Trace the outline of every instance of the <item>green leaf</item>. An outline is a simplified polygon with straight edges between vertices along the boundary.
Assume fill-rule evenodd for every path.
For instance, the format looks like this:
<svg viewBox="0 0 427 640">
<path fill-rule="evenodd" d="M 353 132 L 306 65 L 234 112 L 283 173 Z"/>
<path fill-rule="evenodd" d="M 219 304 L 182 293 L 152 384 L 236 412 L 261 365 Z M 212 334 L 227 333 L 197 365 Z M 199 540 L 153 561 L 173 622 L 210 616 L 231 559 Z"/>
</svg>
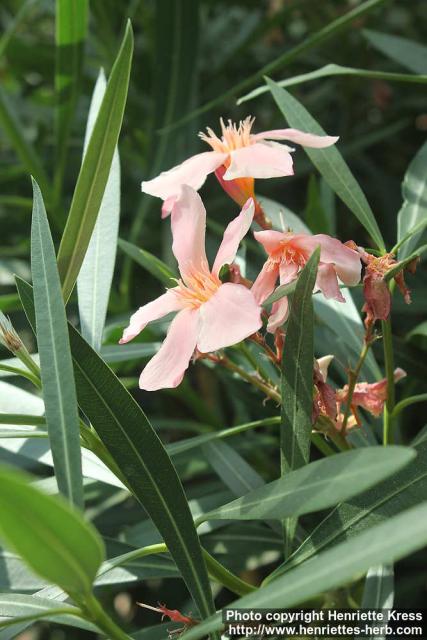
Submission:
<svg viewBox="0 0 427 640">
<path fill-rule="evenodd" d="M 294 86 L 307 82 L 321 78 L 335 76 L 349 76 L 377 80 L 384 80 L 388 82 L 418 83 L 422 84 L 427 83 L 427 75 L 420 75 L 393 73 L 380 71 L 355 68 L 334 64 L 327 64 L 319 69 L 303 74 L 294 76 L 277 82 L 277 85 L 283 88 Z M 269 89 L 265 85 L 256 88 L 247 94 L 241 97 L 237 101 L 238 105 L 251 100 L 267 92 Z M 427 69 L 424 69 L 423 74 L 427 74 Z"/>
<path fill-rule="evenodd" d="M 364 227 L 381 250 L 385 248 L 384 241 L 373 213 L 359 185 L 355 179 L 343 157 L 335 146 L 322 149 L 304 148 L 307 154 L 329 185 L 353 213 Z M 279 108 L 291 127 L 299 129 L 320 135 L 325 135 L 325 132 L 300 102 L 267 77 L 266 82 Z"/>
<path fill-rule="evenodd" d="M 282 359 L 282 377 L 281 390 L 282 402 L 281 406 L 282 420 L 280 432 L 280 444 L 282 464 L 282 475 L 308 463 L 310 456 L 310 438 L 312 427 L 313 397 L 313 364 L 314 360 L 313 329 L 314 323 L 312 298 L 320 256 L 320 247 L 317 247 L 302 271 L 298 277 L 292 300 L 286 332 L 285 345 L 285 355 Z"/>
<path fill-rule="evenodd" d="M 88 0 L 56 0 L 55 21 L 56 64 L 55 73 L 55 91 L 56 95 L 55 116 L 56 155 L 55 160 L 55 186 L 60 194 L 67 155 L 67 144 L 80 90 L 84 47 L 87 31 L 89 9 Z"/>
<path fill-rule="evenodd" d="M 80 599 L 91 592 L 91 587 L 97 571 L 104 558 L 104 550 L 102 541 L 94 528 L 83 520 L 82 516 L 61 498 L 44 494 L 29 484 L 31 477 L 3 467 L 0 470 L 0 505 L 2 516 L 0 526 L 0 536 L 8 547 L 20 555 L 34 572 L 48 581 L 58 585 L 69 594 Z"/>
<path fill-rule="evenodd" d="M 325 212 L 321 198 L 320 189 L 315 175 L 311 174 L 309 180 L 307 195 L 307 200 L 305 210 L 305 218 L 312 233 L 318 234 L 321 233 L 332 235 L 333 233 L 326 211 Z"/>
<path fill-rule="evenodd" d="M 244 496 L 199 517 L 198 522 L 220 519 L 265 520 L 271 519 L 276 520 L 318 511 L 327 508 L 361 492 L 394 473 L 399 468 L 403 467 L 416 458 L 415 450 L 404 447 L 367 447 L 342 453 L 310 463 L 294 471 L 290 471 L 279 479 L 254 490 Z"/>
<path fill-rule="evenodd" d="M 82 335 L 96 351 L 100 351 L 115 263 L 120 213 L 120 163 L 118 151 L 116 146 L 112 160 L 111 167 L 94 230 L 77 280 L 79 312 Z M 88 119 L 85 140 L 85 153 L 106 89 L 106 78 L 101 69 L 93 94 Z"/>
<path fill-rule="evenodd" d="M 102 103 L 84 158 L 79 174 L 58 255 L 58 266 L 61 277 L 64 299 L 67 301 L 73 289 L 90 241 L 102 201 L 121 127 L 127 94 L 133 48 L 132 27 L 128 22 L 124 38 L 110 76 Z"/>
<path fill-rule="evenodd" d="M 159 349 L 161 345 L 159 342 L 141 343 L 136 342 L 132 344 L 120 345 L 106 345 L 101 350 L 101 355 L 104 360 L 109 363 L 112 363 L 128 361 L 134 359 L 139 359 L 153 356 Z"/>
<path fill-rule="evenodd" d="M 366 576 L 364 590 L 362 600 L 362 608 L 373 609 L 392 609 L 394 602 L 394 574 L 393 565 L 381 565 L 370 568 Z M 380 640 L 384 640 L 384 637 L 380 637 Z"/>
<path fill-rule="evenodd" d="M 80 610 L 76 607 L 33 595 L 17 594 L 11 594 L 5 593 L 0 595 L 0 628 L 3 628 L 27 621 L 45 620 L 94 632 L 98 631 L 95 627 L 81 618 Z"/>
<path fill-rule="evenodd" d="M 24 21 L 30 11 L 34 6 L 38 0 L 27 0 L 22 3 L 19 9 L 10 21 L 0 39 L 0 60 L 5 54 L 8 46 L 11 40 L 14 36 Z"/>
<path fill-rule="evenodd" d="M 406 173 L 402 186 L 402 190 L 404 202 L 398 214 L 398 241 L 401 241 L 413 228 L 427 220 L 427 177 L 425 168 L 427 161 L 427 142 L 424 143 L 411 162 Z M 415 234 L 399 249 L 398 256 L 400 261 L 410 255 L 416 248 L 423 231 L 421 230 Z"/>
<path fill-rule="evenodd" d="M 231 490 L 233 494 L 240 497 L 249 491 L 264 485 L 264 481 L 258 473 L 231 447 L 225 443 L 219 440 L 205 443 L 202 448 L 207 460 L 227 487 Z"/>
<path fill-rule="evenodd" d="M 372 30 L 364 29 L 362 33 L 371 45 L 399 64 L 418 74 L 427 74 L 427 47 L 415 41 L 399 36 L 387 34 Z"/>
<path fill-rule="evenodd" d="M 320 247 L 317 247 L 298 277 L 292 298 L 281 365 L 281 425 L 280 430 L 281 472 L 282 476 L 307 464 L 309 460 L 312 425 L 313 394 L 314 330 L 314 319 L 312 299 L 320 256 Z M 287 520 L 284 526 L 285 538 L 285 556 L 290 553 L 297 524 L 297 519 Z"/>
<path fill-rule="evenodd" d="M 177 274 L 167 265 L 161 260 L 147 251 L 139 248 L 129 242 L 119 239 L 118 241 L 118 245 L 123 251 L 163 284 L 170 287 L 173 282 L 173 280 L 177 278 Z"/>
<path fill-rule="evenodd" d="M 0 296 L 0 311 L 5 312 L 15 311 L 19 309 L 19 297 L 15 294 L 5 294 Z"/>
<path fill-rule="evenodd" d="M 304 562 L 326 548 L 353 537 L 375 525 L 391 518 L 406 508 L 417 505 L 424 499 L 427 492 L 427 440 L 416 445 L 417 457 L 410 465 L 388 480 L 371 489 L 362 493 L 352 500 L 339 505 L 326 516 L 296 551 L 287 563 L 278 568 L 275 573 L 279 575 L 285 571 Z M 381 561 L 374 561 L 375 565 Z"/>
<path fill-rule="evenodd" d="M 52 239 L 41 193 L 37 183 L 33 182 L 34 199 L 31 238 L 31 260 L 37 335 L 41 368 L 41 373 L 47 425 L 54 464 L 55 473 L 60 491 L 75 505 L 83 508 L 83 492 L 81 462 L 79 419 L 73 369 L 70 351 L 66 316 Z"/>
<path fill-rule="evenodd" d="M 296 233 L 310 233 L 310 230 L 300 217 L 283 204 L 261 195 L 257 193 L 257 199 L 262 206 L 268 218 L 271 220 L 273 228 L 282 231 L 289 229 Z"/>
<path fill-rule="evenodd" d="M 231 89 L 220 95 L 216 95 L 213 99 L 189 113 L 182 119 L 165 128 L 162 132 L 168 132 L 206 112 L 210 110 L 214 107 L 225 103 L 236 95 L 246 90 L 266 75 L 270 75 L 285 67 L 296 59 L 302 54 L 335 37 L 341 32 L 350 27 L 355 20 L 377 8 L 378 8 L 388 0 L 367 0 L 327 24 L 318 31 L 312 33 L 304 40 L 286 51 L 274 60 L 265 65 L 258 71 L 242 81 L 234 85 Z"/>
<path fill-rule="evenodd" d="M 427 542 L 427 529 L 425 525 L 427 514 L 427 502 L 408 510 L 377 526 L 373 527 L 349 541 L 344 542 L 325 552 L 319 554 L 308 563 L 296 568 L 253 593 L 234 601 L 231 606 L 238 609 L 273 608 L 289 608 L 306 601 L 317 594 L 337 588 L 369 569 L 375 563 L 385 564 L 398 560 L 423 547 Z M 222 627 L 221 612 L 182 634 L 181 640 L 197 640 Z"/>
<path fill-rule="evenodd" d="M 113 459 L 120 469 L 134 495 L 146 509 L 165 541 L 201 614 L 205 616 L 214 610 L 206 568 L 199 540 L 181 483 L 173 465 L 161 442 L 138 403 L 133 398 L 112 371 L 71 325 L 69 325 L 70 342 L 74 365 L 79 405 L 94 427 Z M 30 323 L 34 326 L 34 315 L 31 286 L 17 277 L 17 285 L 23 306 Z"/>
</svg>

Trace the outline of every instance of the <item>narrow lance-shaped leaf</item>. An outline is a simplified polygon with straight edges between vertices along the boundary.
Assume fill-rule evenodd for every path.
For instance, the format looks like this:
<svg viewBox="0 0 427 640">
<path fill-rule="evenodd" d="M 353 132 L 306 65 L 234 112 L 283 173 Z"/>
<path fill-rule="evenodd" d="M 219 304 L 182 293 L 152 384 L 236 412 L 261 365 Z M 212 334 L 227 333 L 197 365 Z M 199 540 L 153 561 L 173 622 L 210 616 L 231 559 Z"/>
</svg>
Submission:
<svg viewBox="0 0 427 640">
<path fill-rule="evenodd" d="M 282 475 L 306 465 L 309 459 L 312 423 L 314 343 L 314 319 L 312 298 L 320 256 L 320 246 L 312 255 L 299 276 L 292 299 L 286 334 L 284 352 L 282 360 L 281 394 L 282 398 L 280 442 Z M 284 525 L 285 549 L 285 558 L 290 554 L 298 520 L 293 518 L 286 521 Z"/>
<path fill-rule="evenodd" d="M 82 335 L 96 351 L 100 350 L 116 256 L 120 209 L 120 163 L 118 151 L 116 146 L 111 165 L 110 172 L 96 223 L 92 235 L 77 281 L 79 311 Z M 106 90 L 106 79 L 102 69 L 99 74 L 93 95 L 89 113 L 85 138 L 85 152 Z"/>
<path fill-rule="evenodd" d="M 66 302 L 71 294 L 90 241 L 104 193 L 121 127 L 127 94 L 133 48 L 132 28 L 129 21 L 126 28 L 124 39 L 110 75 L 106 90 L 80 170 L 58 256 L 58 265 L 61 278 L 64 298 Z"/>
<path fill-rule="evenodd" d="M 79 405 L 90 420 L 114 461 L 118 466 L 129 487 L 147 511 L 164 539 L 202 616 L 208 616 L 214 609 L 206 568 L 199 540 L 181 483 L 174 467 L 161 442 L 138 403 L 133 398 L 112 371 L 73 327 L 69 325 L 70 344 L 74 363 Z M 30 323 L 34 328 L 34 309 L 31 286 L 18 277 L 17 285 L 23 306 Z"/>
<path fill-rule="evenodd" d="M 119 238 L 118 243 L 119 248 L 127 254 L 131 258 L 150 273 L 162 283 L 167 286 L 171 286 L 173 279 L 177 278 L 177 274 L 165 263 L 157 257 L 145 250 L 139 248 L 135 245 Z"/>
<path fill-rule="evenodd" d="M 423 221 L 427 221 L 427 174 L 426 170 L 427 158 L 427 142 L 424 143 L 411 162 L 406 173 L 402 186 L 402 190 L 404 201 L 402 206 L 398 214 L 398 242 L 404 237 L 414 228 L 418 225 L 422 226 Z M 405 242 L 399 250 L 398 255 L 400 261 L 409 256 L 417 247 L 424 230 L 422 229 Z"/>
<path fill-rule="evenodd" d="M 60 586 L 63 590 L 79 599 L 90 592 L 98 569 L 104 559 L 104 549 L 102 541 L 93 526 L 85 522 L 79 512 L 70 506 L 60 497 L 46 495 L 29 484 L 31 477 L 3 467 L 0 470 L 0 503 L 1 511 L 0 536 L 6 545 L 21 556 L 32 570 L 46 580 Z"/>
<path fill-rule="evenodd" d="M 398 469 L 407 465 L 416 457 L 415 451 L 409 448 L 393 446 L 385 448 L 369 447 L 353 450 L 310 463 L 295 471 L 291 471 L 280 479 L 260 487 L 233 501 L 199 517 L 198 522 L 221 519 L 256 520 L 281 519 L 322 510 L 360 493 L 394 473 Z"/>
<path fill-rule="evenodd" d="M 31 239 L 31 264 L 34 287 L 34 299 L 37 334 L 46 417 L 56 476 L 60 490 L 75 505 L 83 507 L 83 493 L 78 409 L 66 316 L 54 249 L 42 196 L 37 183 L 33 181 L 34 200 Z"/>
<path fill-rule="evenodd" d="M 310 562 L 298 567 L 264 587 L 233 602 L 231 606 L 238 609 L 275 608 L 289 608 L 306 601 L 318 594 L 341 586 L 367 570 L 375 563 L 390 563 L 406 556 L 427 544 L 427 530 L 425 523 L 427 516 L 427 503 L 424 503 L 364 532 L 353 539 L 342 543 L 330 550 L 319 554 Z M 196 640 L 222 628 L 222 613 L 218 613 L 183 634 L 180 640 Z"/>
<path fill-rule="evenodd" d="M 288 561 L 276 569 L 273 575 L 277 576 L 304 562 L 323 550 L 350 538 L 354 537 L 378 523 L 388 520 L 406 508 L 414 506 L 424 500 L 427 493 L 427 441 L 423 440 L 415 448 L 418 455 L 412 463 L 392 477 L 355 497 L 336 506 L 319 524 L 310 535 L 294 553 Z"/>
<path fill-rule="evenodd" d="M 84 45 L 87 30 L 88 16 L 88 0 L 56 0 L 55 19 L 56 66 L 55 73 L 55 86 L 56 98 L 55 117 L 56 141 L 55 174 L 55 187 L 60 193 L 67 154 L 67 144 L 80 88 Z"/>
<path fill-rule="evenodd" d="M 371 609 L 392 609 L 394 602 L 394 572 L 393 565 L 381 565 L 370 568 L 367 574 L 362 599 L 362 608 Z M 384 634 L 374 634 L 369 637 L 369 640 L 387 640 Z"/>
<path fill-rule="evenodd" d="M 385 248 L 384 241 L 376 220 L 363 192 L 355 179 L 343 157 L 335 146 L 322 149 L 304 148 L 307 154 L 329 185 L 353 213 L 364 227 L 381 250 Z M 266 80 L 274 99 L 290 126 L 301 130 L 320 135 L 325 135 L 325 131 L 298 100 L 274 82 L 267 78 Z"/>
<path fill-rule="evenodd" d="M 427 83 L 427 75 L 420 75 L 395 73 L 348 67 L 331 63 L 313 71 L 288 78 L 277 82 L 277 85 L 281 87 L 288 87 L 297 85 L 324 77 L 337 76 L 350 76 L 378 80 L 384 80 L 390 82 L 398 82 L 419 84 L 423 84 Z M 265 93 L 270 89 L 263 84 L 237 100 L 238 105 L 251 100 Z M 427 69 L 424 69 L 423 74 L 427 74 Z"/>
<path fill-rule="evenodd" d="M 427 74 L 427 47 L 421 43 L 399 36 L 379 32 L 374 30 L 364 29 L 362 32 L 371 45 L 393 60 L 417 74 Z"/>
</svg>

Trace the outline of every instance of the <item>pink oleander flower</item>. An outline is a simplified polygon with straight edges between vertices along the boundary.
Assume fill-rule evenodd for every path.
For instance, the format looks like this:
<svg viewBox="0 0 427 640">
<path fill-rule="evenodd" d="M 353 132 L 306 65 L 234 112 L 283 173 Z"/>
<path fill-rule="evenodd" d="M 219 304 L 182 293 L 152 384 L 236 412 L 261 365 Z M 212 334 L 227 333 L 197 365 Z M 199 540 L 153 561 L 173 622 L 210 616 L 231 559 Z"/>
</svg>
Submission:
<svg viewBox="0 0 427 640">
<path fill-rule="evenodd" d="M 283 129 L 266 131 L 256 134 L 250 133 L 255 119 L 248 117 L 237 125 L 229 120 L 226 126 L 221 118 L 222 135 L 220 139 L 209 127 L 206 133 L 199 134 L 202 140 L 210 145 L 213 150 L 198 154 L 151 180 L 142 182 L 142 191 L 161 198 L 164 202 L 162 209 L 162 217 L 166 216 L 170 213 L 183 185 L 188 185 L 198 191 L 210 173 L 214 172 L 225 191 L 241 206 L 251 197 L 255 200 L 254 195 L 254 178 L 272 178 L 293 175 L 292 148 L 274 141 L 286 140 L 306 147 L 323 148 L 333 144 L 339 139 L 336 137 L 315 135 L 294 129 Z M 261 209 L 256 202 L 257 210 Z"/>
<path fill-rule="evenodd" d="M 351 409 L 356 422 L 360 423 L 357 413 L 357 408 L 361 407 L 373 415 L 377 417 L 382 413 L 387 397 L 387 380 L 383 379 L 375 383 L 361 382 L 356 384 L 351 401 Z M 342 389 L 337 391 L 337 399 L 339 404 L 346 403 L 348 398 L 349 386 L 345 385 Z M 394 381 L 395 383 L 406 376 L 406 372 L 400 368 L 396 368 L 394 372 Z"/>
<path fill-rule="evenodd" d="M 169 289 L 157 299 L 143 306 L 132 316 L 120 342 L 122 344 L 131 340 L 143 330 L 147 324 L 172 312 L 178 312 L 170 325 L 166 338 L 157 354 L 149 361 L 140 376 L 140 388 L 149 391 L 165 388 L 173 388 L 179 385 L 196 349 L 202 353 L 208 353 L 236 344 L 257 331 L 261 326 L 261 310 L 250 290 L 242 284 L 230 282 L 222 283 L 219 276 L 222 267 L 233 262 L 240 242 L 250 228 L 254 213 L 254 204 L 251 199 L 247 202 L 238 216 L 227 226 L 212 269 L 208 265 L 205 250 L 206 211 L 199 196 L 191 187 L 183 186 L 175 205 L 172 218 L 173 252 L 177 260 L 181 277 L 176 287 Z"/>
<path fill-rule="evenodd" d="M 296 278 L 316 248 L 320 245 L 321 250 L 315 290 L 320 290 L 326 298 L 333 298 L 342 302 L 346 302 L 339 289 L 338 278 L 346 285 L 353 286 L 360 282 L 361 268 L 361 261 L 358 252 L 344 245 L 338 240 L 323 234 L 312 235 L 267 230 L 254 233 L 256 240 L 262 244 L 267 254 L 268 258 L 254 283 L 252 290 L 257 301 L 262 304 L 274 290 L 278 279 L 281 285 L 290 283 Z M 267 328 L 272 333 L 283 324 L 287 316 L 288 310 L 288 298 L 284 297 L 273 304 Z"/>
</svg>

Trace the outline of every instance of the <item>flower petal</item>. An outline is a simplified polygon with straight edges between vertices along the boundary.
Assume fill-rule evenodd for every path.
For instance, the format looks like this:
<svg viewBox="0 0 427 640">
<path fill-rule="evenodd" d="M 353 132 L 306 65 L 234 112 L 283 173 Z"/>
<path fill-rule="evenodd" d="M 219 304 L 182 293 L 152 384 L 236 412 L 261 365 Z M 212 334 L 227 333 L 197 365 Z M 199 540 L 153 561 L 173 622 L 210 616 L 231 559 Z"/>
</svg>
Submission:
<svg viewBox="0 0 427 640">
<path fill-rule="evenodd" d="M 270 254 L 279 249 L 280 243 L 284 240 L 285 236 L 283 232 L 275 230 L 267 230 L 261 231 L 254 232 L 254 236 L 257 241 L 263 246 L 267 254 Z"/>
<path fill-rule="evenodd" d="M 251 197 L 246 203 L 237 217 L 229 223 L 224 233 L 222 241 L 216 256 L 212 271 L 213 275 L 218 275 L 220 270 L 223 265 L 232 263 L 236 255 L 239 245 L 241 241 L 248 231 L 252 222 L 255 210 L 255 204 Z"/>
<path fill-rule="evenodd" d="M 142 182 L 141 187 L 142 191 L 151 195 L 159 197 L 166 200 L 173 196 L 178 196 L 180 192 L 180 188 L 183 184 L 188 185 L 197 190 L 203 185 L 208 174 L 216 170 L 226 159 L 228 154 L 209 151 L 193 156 L 182 163 L 167 171 L 163 172 L 158 176 L 151 180 Z"/>
<path fill-rule="evenodd" d="M 194 189 L 186 185 L 182 186 L 180 195 L 174 205 L 171 220 L 171 224 L 173 239 L 173 243 L 172 250 L 178 262 L 179 269 L 183 279 L 195 272 L 204 272 L 208 271 L 208 264 L 205 251 L 206 211 L 199 195 Z"/>
<path fill-rule="evenodd" d="M 160 389 L 177 387 L 180 383 L 188 366 L 196 346 L 199 322 L 199 310 L 185 309 L 178 313 L 170 325 L 166 338 L 157 354 L 150 360 L 142 372 L 139 381 L 140 388 L 150 392 Z"/>
<path fill-rule="evenodd" d="M 341 302 L 345 302 L 345 299 L 340 291 L 335 268 L 333 264 L 320 263 L 318 269 L 316 280 L 316 287 L 321 290 L 324 296 L 329 299 L 332 298 Z"/>
<path fill-rule="evenodd" d="M 256 279 L 251 289 L 252 292 L 256 300 L 259 304 L 262 304 L 274 290 L 279 273 L 278 268 L 272 266 L 266 262 Z"/>
<path fill-rule="evenodd" d="M 200 308 L 201 323 L 197 347 L 203 353 L 211 352 L 238 343 L 257 331 L 261 326 L 261 309 L 256 302 L 252 292 L 241 284 L 225 283 L 219 287 L 218 291 L 204 304 Z"/>
<path fill-rule="evenodd" d="M 285 129 L 270 130 L 256 134 L 251 138 L 255 138 L 258 141 L 265 139 L 276 140 L 288 140 L 299 145 L 314 148 L 322 148 L 330 146 L 336 143 L 339 138 L 335 136 L 319 135 L 303 132 L 296 129 L 289 128 Z"/>
<path fill-rule="evenodd" d="M 273 304 L 271 314 L 270 314 L 267 326 L 267 331 L 274 334 L 276 330 L 282 326 L 286 319 L 288 314 L 289 309 L 288 298 L 285 296 Z"/>
<path fill-rule="evenodd" d="M 123 344 L 128 342 L 138 335 L 145 327 L 148 323 L 163 317 L 171 312 L 176 311 L 182 308 L 179 299 L 171 289 L 156 299 L 141 307 L 131 316 L 129 326 L 124 330 L 123 335 L 119 343 Z"/>
<path fill-rule="evenodd" d="M 246 177 L 261 178 L 269 178 L 293 175 L 293 161 L 288 149 L 281 145 L 274 145 L 267 142 L 262 143 L 260 142 L 234 150 L 230 154 L 231 163 L 223 177 L 224 180 L 229 180 Z"/>
<path fill-rule="evenodd" d="M 343 283 L 349 286 L 354 286 L 360 282 L 361 270 L 361 262 L 359 253 L 340 242 L 340 241 L 325 234 L 318 234 L 311 236 L 301 236 L 298 240 L 298 244 L 308 251 L 313 252 L 317 246 L 321 245 L 320 261 L 324 263 L 333 263 L 338 276 Z"/>
</svg>

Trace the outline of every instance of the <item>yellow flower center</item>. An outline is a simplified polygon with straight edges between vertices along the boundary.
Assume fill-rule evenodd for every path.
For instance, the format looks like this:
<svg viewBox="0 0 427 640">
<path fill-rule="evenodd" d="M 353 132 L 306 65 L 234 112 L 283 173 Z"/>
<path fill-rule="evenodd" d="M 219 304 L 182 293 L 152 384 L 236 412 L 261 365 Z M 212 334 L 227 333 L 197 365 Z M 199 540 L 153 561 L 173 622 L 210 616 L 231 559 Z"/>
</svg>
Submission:
<svg viewBox="0 0 427 640">
<path fill-rule="evenodd" d="M 251 131 L 255 118 L 248 116 L 245 120 L 240 121 L 238 126 L 230 120 L 225 124 L 222 118 L 220 120 L 222 132 L 221 139 L 216 135 L 211 128 L 207 127 L 207 134 L 203 132 L 199 132 L 199 137 L 211 146 L 214 151 L 228 153 L 236 149 L 249 146 L 253 143 L 251 139 Z"/>
<path fill-rule="evenodd" d="M 173 291 L 184 305 L 189 308 L 196 309 L 209 300 L 216 292 L 222 283 L 218 277 L 208 272 L 205 273 L 197 271 L 185 276 L 184 280 L 178 280 L 178 286 L 173 289 Z"/>
</svg>

